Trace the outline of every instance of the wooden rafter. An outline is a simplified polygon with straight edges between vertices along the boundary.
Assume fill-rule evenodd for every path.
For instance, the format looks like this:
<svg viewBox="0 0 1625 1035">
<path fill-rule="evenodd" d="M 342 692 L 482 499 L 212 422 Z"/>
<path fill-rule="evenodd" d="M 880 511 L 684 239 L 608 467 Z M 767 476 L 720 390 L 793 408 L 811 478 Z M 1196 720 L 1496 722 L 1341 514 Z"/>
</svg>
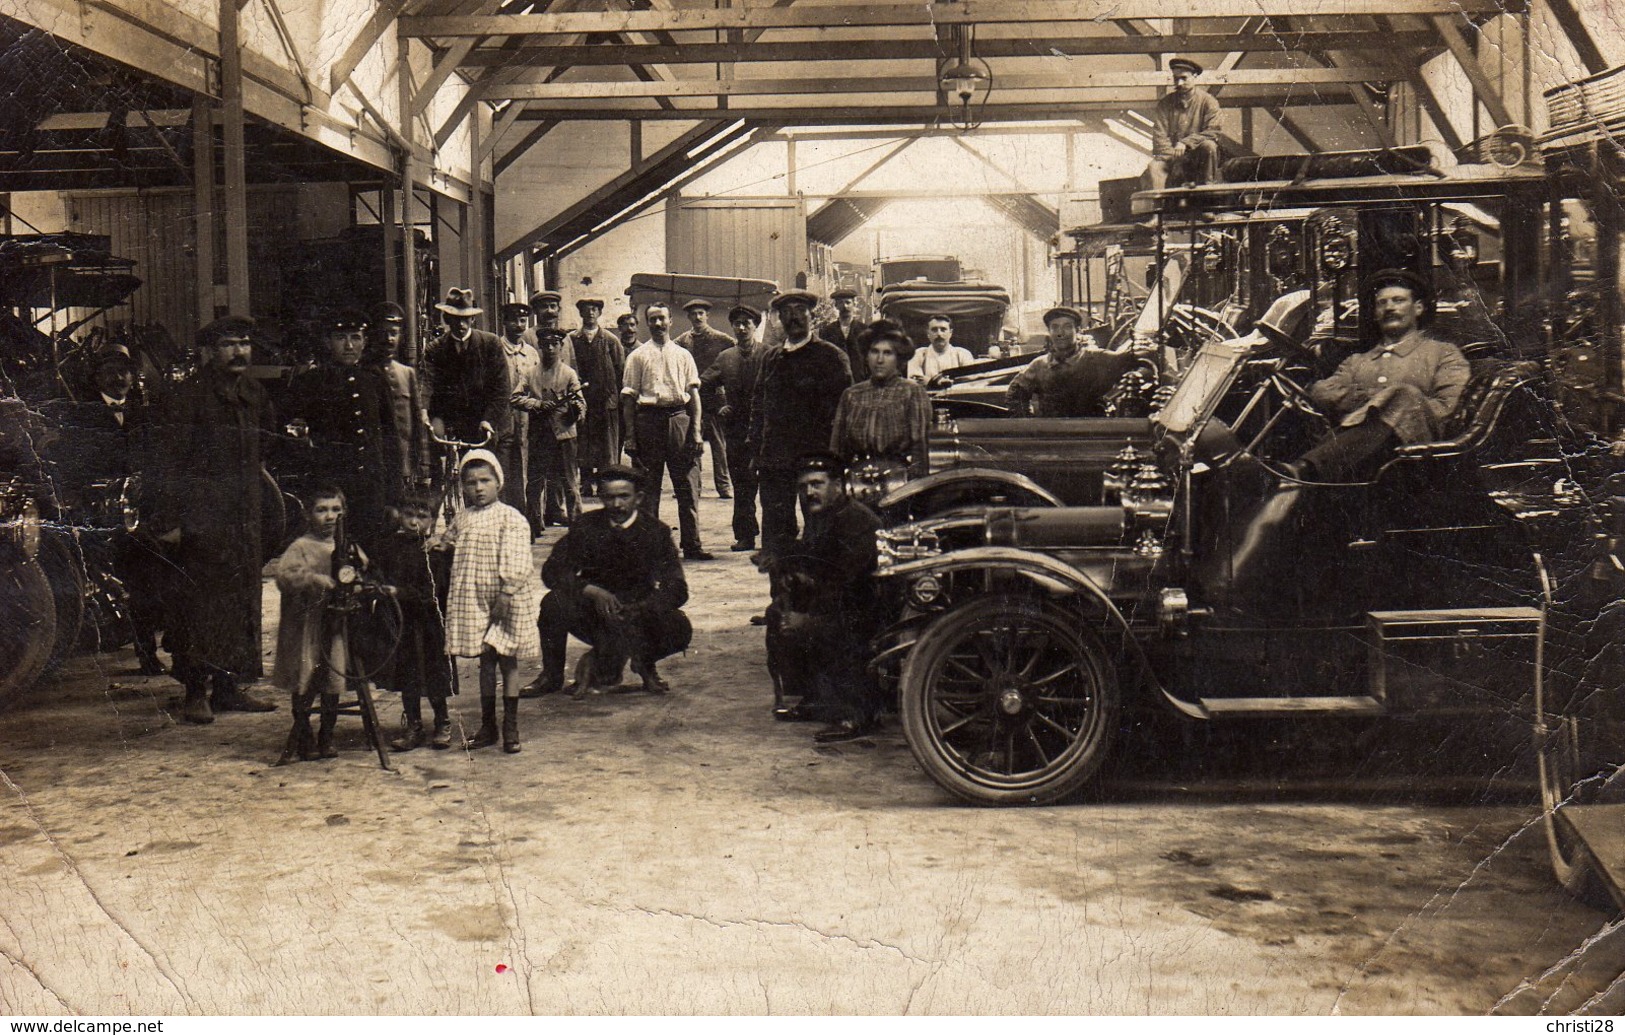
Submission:
<svg viewBox="0 0 1625 1035">
<path fill-rule="evenodd" d="M 1431 20 L 1441 39 L 1453 55 L 1471 84 L 1478 102 L 1484 105 L 1497 126 L 1510 125 L 1513 121 L 1509 109 L 1496 86 L 1482 66 L 1472 46 L 1452 16 L 1438 16 Z"/>
<path fill-rule="evenodd" d="M 351 41 L 330 70 L 329 91 L 335 95 L 381 38 L 406 6 L 406 0 L 379 0 L 378 5 L 361 29 Z"/>
<path fill-rule="evenodd" d="M 1589 30 L 1580 11 L 1568 0 L 1545 0 L 1548 8 L 1589 72 L 1594 74 L 1606 70 L 1610 65 Z"/>
</svg>

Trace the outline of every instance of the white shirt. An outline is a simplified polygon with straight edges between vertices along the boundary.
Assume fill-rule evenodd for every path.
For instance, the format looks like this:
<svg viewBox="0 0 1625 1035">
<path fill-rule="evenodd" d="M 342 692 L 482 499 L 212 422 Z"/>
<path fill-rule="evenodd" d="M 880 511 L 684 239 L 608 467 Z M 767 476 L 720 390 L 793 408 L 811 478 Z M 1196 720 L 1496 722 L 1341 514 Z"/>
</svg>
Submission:
<svg viewBox="0 0 1625 1035">
<path fill-rule="evenodd" d="M 699 388 L 700 378 L 692 353 L 670 340 L 661 346 L 650 340 L 642 343 L 627 357 L 624 373 L 622 394 L 636 396 L 639 405 L 658 406 L 679 406 L 688 404 L 692 392 Z"/>
<path fill-rule="evenodd" d="M 114 410 L 117 423 L 122 427 L 125 423 L 125 409 L 128 404 L 128 397 L 122 400 L 115 399 L 104 393 L 100 393 L 104 404 Z"/>
<path fill-rule="evenodd" d="M 942 374 L 976 362 L 975 357 L 966 348 L 949 344 L 940 355 L 930 346 L 917 350 L 911 358 L 908 365 L 907 376 L 912 380 L 928 382 Z"/>
</svg>

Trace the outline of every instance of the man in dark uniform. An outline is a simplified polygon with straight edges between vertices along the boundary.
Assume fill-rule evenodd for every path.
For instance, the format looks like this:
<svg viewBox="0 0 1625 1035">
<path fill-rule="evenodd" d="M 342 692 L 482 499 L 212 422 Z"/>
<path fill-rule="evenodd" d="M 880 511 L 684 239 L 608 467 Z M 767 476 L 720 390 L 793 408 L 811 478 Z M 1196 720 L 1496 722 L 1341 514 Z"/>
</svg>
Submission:
<svg viewBox="0 0 1625 1035">
<path fill-rule="evenodd" d="M 797 535 L 796 498 L 796 459 L 802 455 L 827 449 L 840 397 L 852 383 L 850 361 L 846 353 L 812 334 L 810 317 L 818 298 L 803 290 L 777 295 L 772 304 L 784 329 L 785 343 L 769 350 L 763 357 L 751 418 L 750 449 L 758 472 L 761 501 L 764 548 L 770 552 L 790 544 Z"/>
<path fill-rule="evenodd" d="M 449 291 L 447 301 L 435 307 L 444 315 L 446 331 L 426 348 L 420 376 L 425 390 L 429 418 L 436 435 L 461 441 L 480 442 L 486 437 L 486 427 L 492 432 L 494 453 L 511 433 L 511 386 L 505 354 L 497 335 L 473 328 L 473 319 L 484 311 L 474 305 L 472 290 L 455 287 Z"/>
<path fill-rule="evenodd" d="M 367 543 L 387 529 L 385 507 L 395 502 L 405 489 L 389 384 L 381 371 L 360 365 L 367 327 L 365 314 L 347 307 L 333 311 L 324 319 L 327 355 L 323 364 L 298 374 L 290 381 L 285 402 L 287 420 L 304 425 L 306 438 L 291 442 L 286 454 L 288 467 L 297 474 L 301 494 L 326 485 L 342 489 L 346 499 L 345 528 L 351 539 Z"/>
<path fill-rule="evenodd" d="M 681 608 L 689 594 L 670 528 L 641 511 L 641 492 L 635 471 L 617 464 L 600 472 L 602 509 L 584 514 L 555 546 L 542 568 L 542 579 L 550 591 L 543 599 L 538 620 L 542 649 L 542 672 L 532 690 L 533 695 L 562 690 L 566 637 L 573 635 L 593 648 L 578 662 L 575 693 L 580 697 L 616 686 L 628 660 L 648 692 L 665 695 L 671 689 L 655 669 L 658 660 L 687 649 L 692 636 L 692 626 Z"/>
<path fill-rule="evenodd" d="M 1012 415 L 1047 417 L 1104 417 L 1107 395 L 1123 376 L 1142 362 L 1139 356 L 1127 349 L 1117 352 L 1094 347 L 1092 343 L 1080 349 L 1079 330 L 1084 322 L 1080 311 L 1059 305 L 1046 312 L 1044 319 L 1049 332 L 1048 349 L 1013 379 L 1005 395 Z"/>
<path fill-rule="evenodd" d="M 736 341 L 731 336 L 709 325 L 710 301 L 694 299 L 685 304 L 684 310 L 692 326 L 675 341 L 693 355 L 696 367 L 703 374 L 723 351 L 734 346 Z M 720 499 L 730 499 L 733 489 L 730 471 L 730 459 L 724 434 L 715 412 L 719 404 L 714 391 L 701 384 L 703 439 L 711 447 L 714 489 Z M 701 462 L 697 457 L 690 476 L 695 497 L 699 498 L 701 481 Z"/>
<path fill-rule="evenodd" d="M 576 306 L 582 326 L 568 336 L 565 346 L 579 361 L 579 367 L 560 359 L 575 369 L 582 385 L 586 415 L 579 430 L 577 447 L 583 493 L 595 493 L 597 472 L 619 462 L 621 453 L 620 396 L 624 374 L 626 349 L 616 335 L 599 325 L 605 304 L 603 299 L 590 297 L 577 299 Z"/>
<path fill-rule="evenodd" d="M 774 558 L 769 567 L 774 586 L 774 604 L 769 608 L 767 642 L 770 670 L 802 698 L 797 705 L 774 712 L 781 721 L 826 720 L 830 725 L 814 737 L 819 744 L 853 740 L 876 730 L 881 707 L 878 690 L 866 669 L 869 642 L 877 623 L 877 600 L 873 576 L 876 565 L 876 533 L 881 523 L 871 510 L 845 496 L 842 462 L 831 453 L 814 453 L 801 458 L 796 484 L 808 512 L 807 526 L 798 540 Z"/>
<path fill-rule="evenodd" d="M 261 568 L 265 559 L 261 541 L 262 499 L 271 482 L 263 467 L 264 446 L 278 425 L 262 388 L 248 375 L 253 320 L 231 315 L 212 322 L 198 333 L 199 372 L 164 397 L 152 425 L 156 459 L 150 472 L 153 485 L 151 527 L 160 540 L 175 546 L 179 575 L 166 643 L 174 657 L 173 673 L 186 689 L 182 717 L 193 723 L 211 723 L 215 711 L 270 711 L 276 706 L 242 691 L 240 682 L 261 672 Z"/>
<path fill-rule="evenodd" d="M 96 551 L 125 586 L 134 642 L 142 675 L 158 675 L 166 672 L 156 655 L 156 634 L 160 626 L 164 571 L 168 563 L 147 534 L 135 535 L 124 530 L 121 513 L 107 509 L 128 481 L 141 474 L 150 416 L 145 400 L 134 389 L 135 364 L 126 346 L 112 342 L 100 348 L 92 359 L 92 376 L 97 396 L 83 401 L 53 400 L 42 405 L 41 412 L 59 431 L 46 451 L 60 503 L 87 534 L 79 538 L 87 557 Z"/>
<path fill-rule="evenodd" d="M 722 427 L 729 455 L 737 459 L 732 471 L 734 492 L 732 525 L 735 541 L 730 549 L 735 552 L 752 552 L 760 531 L 756 512 L 757 480 L 747 447 L 757 379 L 764 349 L 755 339 L 762 317 L 759 311 L 747 305 L 738 305 L 729 312 L 729 320 L 734 331 L 736 344 L 722 352 L 711 366 L 701 373 L 702 385 L 715 389 L 718 406 L 716 415 Z"/>
<path fill-rule="evenodd" d="M 855 339 L 863 326 L 853 316 L 853 305 L 858 293 L 850 288 L 841 288 L 833 292 L 830 297 L 838 317 L 818 328 L 817 336 L 841 349 L 848 357 L 853 373 L 852 377 L 853 383 L 859 383 L 869 378 L 867 357 Z"/>
</svg>

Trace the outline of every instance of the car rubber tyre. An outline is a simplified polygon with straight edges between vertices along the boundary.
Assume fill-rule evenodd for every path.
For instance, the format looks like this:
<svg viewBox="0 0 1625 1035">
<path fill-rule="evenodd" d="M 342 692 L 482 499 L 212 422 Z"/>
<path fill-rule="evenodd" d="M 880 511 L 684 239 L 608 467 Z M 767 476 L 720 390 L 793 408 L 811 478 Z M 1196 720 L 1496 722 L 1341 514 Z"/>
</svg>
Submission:
<svg viewBox="0 0 1625 1035">
<path fill-rule="evenodd" d="M 1112 749 L 1121 699 L 1115 668 L 1100 639 L 1077 611 L 1035 596 L 1004 594 L 978 598 L 947 613 L 927 627 L 908 656 L 901 683 L 901 713 L 905 736 L 918 762 L 937 783 L 966 802 L 984 805 L 1051 804 L 1075 795 L 1095 777 Z"/>
<path fill-rule="evenodd" d="M 86 578 L 79 546 L 70 532 L 47 528 L 41 537 L 38 561 L 48 580 L 55 604 L 56 636 L 45 669 L 46 674 L 53 672 L 77 650 L 85 611 L 85 594 Z"/>
<path fill-rule="evenodd" d="M 30 689 L 44 671 L 56 642 L 56 608 L 50 583 L 43 569 L 36 562 L 18 559 L 0 563 L 0 709 L 8 706 Z"/>
</svg>

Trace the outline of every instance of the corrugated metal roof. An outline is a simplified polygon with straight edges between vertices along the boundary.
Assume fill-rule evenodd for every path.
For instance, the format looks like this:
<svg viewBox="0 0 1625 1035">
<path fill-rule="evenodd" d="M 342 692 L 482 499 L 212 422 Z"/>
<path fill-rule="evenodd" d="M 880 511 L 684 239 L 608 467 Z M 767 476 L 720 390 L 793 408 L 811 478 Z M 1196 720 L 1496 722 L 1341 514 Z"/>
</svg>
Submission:
<svg viewBox="0 0 1625 1035">
<path fill-rule="evenodd" d="M 831 245 L 837 244 L 879 213 L 892 200 L 885 198 L 836 198 L 829 201 L 807 219 L 807 235 L 809 240 Z"/>
</svg>

